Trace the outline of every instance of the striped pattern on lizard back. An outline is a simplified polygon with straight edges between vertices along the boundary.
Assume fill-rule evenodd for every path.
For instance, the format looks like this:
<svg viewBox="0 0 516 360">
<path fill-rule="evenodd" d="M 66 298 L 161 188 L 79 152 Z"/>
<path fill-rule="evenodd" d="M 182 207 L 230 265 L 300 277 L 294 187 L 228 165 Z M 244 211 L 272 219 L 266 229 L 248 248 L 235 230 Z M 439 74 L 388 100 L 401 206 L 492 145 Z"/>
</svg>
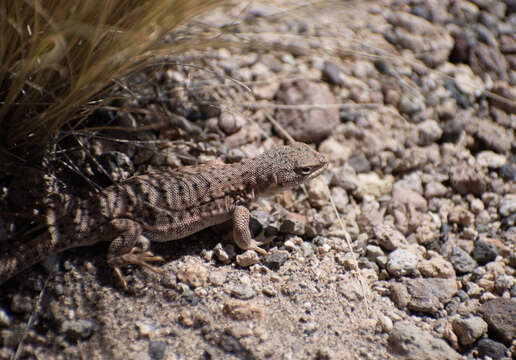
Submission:
<svg viewBox="0 0 516 360">
<path fill-rule="evenodd" d="M 197 232 L 203 229 L 229 220 L 236 205 L 247 204 L 255 199 L 254 188 L 257 180 L 253 174 L 250 161 L 245 161 L 237 164 L 210 164 L 183 167 L 178 170 L 169 170 L 144 174 L 130 178 L 115 188 L 111 188 L 99 197 L 99 207 L 103 217 L 110 218 L 123 218 L 127 215 L 142 226 L 143 234 L 152 241 L 159 242 L 168 241 L 182 238 Z"/>
</svg>

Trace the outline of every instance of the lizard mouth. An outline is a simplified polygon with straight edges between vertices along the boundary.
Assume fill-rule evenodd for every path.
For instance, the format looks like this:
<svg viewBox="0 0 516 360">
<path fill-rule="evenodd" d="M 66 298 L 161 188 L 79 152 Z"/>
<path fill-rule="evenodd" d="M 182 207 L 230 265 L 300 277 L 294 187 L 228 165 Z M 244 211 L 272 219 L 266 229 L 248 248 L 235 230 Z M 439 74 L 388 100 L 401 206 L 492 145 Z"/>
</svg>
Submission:
<svg viewBox="0 0 516 360">
<path fill-rule="evenodd" d="M 311 174 L 306 177 L 304 181 L 306 182 L 309 181 L 318 176 L 325 170 L 326 170 L 329 164 L 327 163 L 329 162 L 324 162 L 326 163 L 322 164 L 315 168 L 315 169 Z"/>
</svg>

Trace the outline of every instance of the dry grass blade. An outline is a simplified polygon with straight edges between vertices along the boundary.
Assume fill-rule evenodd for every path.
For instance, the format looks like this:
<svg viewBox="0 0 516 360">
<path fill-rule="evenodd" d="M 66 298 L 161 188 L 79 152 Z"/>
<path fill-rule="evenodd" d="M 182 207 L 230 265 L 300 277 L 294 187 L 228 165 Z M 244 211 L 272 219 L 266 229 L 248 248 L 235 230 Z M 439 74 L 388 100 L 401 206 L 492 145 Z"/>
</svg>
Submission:
<svg viewBox="0 0 516 360">
<path fill-rule="evenodd" d="M 64 124 L 76 124 L 88 116 L 96 107 L 87 105 L 89 100 L 105 88 L 115 79 L 124 76 L 144 65 L 151 59 L 151 52 L 166 49 L 168 54 L 197 47 L 199 38 L 175 39 L 168 43 L 161 41 L 163 36 L 207 9 L 222 2 L 215 0 L 165 0 L 147 1 L 125 0 L 95 0 L 76 2 L 61 0 L 7 0 L 0 7 L 0 140 L 3 147 L 10 148 L 29 142 L 34 145 L 40 145 L 53 138 Z"/>
</svg>

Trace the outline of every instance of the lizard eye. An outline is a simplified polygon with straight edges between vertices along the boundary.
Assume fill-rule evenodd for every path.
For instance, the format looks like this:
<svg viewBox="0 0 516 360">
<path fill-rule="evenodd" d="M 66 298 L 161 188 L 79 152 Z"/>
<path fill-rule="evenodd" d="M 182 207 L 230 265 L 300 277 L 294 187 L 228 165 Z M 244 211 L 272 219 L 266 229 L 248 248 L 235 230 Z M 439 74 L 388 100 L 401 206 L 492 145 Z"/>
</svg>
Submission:
<svg viewBox="0 0 516 360">
<path fill-rule="evenodd" d="M 301 174 L 304 175 L 308 175 L 310 174 L 312 169 L 309 167 L 302 167 L 300 170 Z"/>
</svg>

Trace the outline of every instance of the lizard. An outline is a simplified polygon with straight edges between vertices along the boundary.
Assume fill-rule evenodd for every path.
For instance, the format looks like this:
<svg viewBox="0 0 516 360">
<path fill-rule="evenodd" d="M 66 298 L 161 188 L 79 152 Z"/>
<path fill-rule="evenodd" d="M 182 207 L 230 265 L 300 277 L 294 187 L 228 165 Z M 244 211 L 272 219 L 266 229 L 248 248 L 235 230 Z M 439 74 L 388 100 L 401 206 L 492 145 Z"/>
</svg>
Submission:
<svg viewBox="0 0 516 360">
<path fill-rule="evenodd" d="M 91 245 L 103 241 L 110 242 L 107 253 L 107 264 L 113 268 L 125 289 L 127 285 L 119 268 L 131 264 L 137 264 L 159 273 L 160 271 L 149 263 L 164 260 L 150 252 L 137 250 L 135 246 L 140 235 L 144 235 L 152 242 L 164 242 L 184 238 L 211 226 L 232 220 L 233 229 L 232 236 L 234 243 L 243 250 L 254 250 L 262 255 L 267 252 L 260 247 L 262 243 L 252 238 L 249 228 L 250 213 L 247 206 L 257 198 L 266 197 L 299 185 L 321 174 L 328 165 L 328 158 L 304 143 L 294 142 L 293 144 L 274 147 L 253 158 L 230 164 L 209 162 L 205 164 L 184 166 L 178 168 L 152 171 L 133 176 L 117 184 L 112 185 L 86 199 L 81 198 L 65 193 L 53 193 L 48 196 L 46 213 L 47 231 L 27 241 L 9 243 L 6 251 L 0 252 L 0 285 L 18 273 L 49 256 L 72 248 Z"/>
</svg>

